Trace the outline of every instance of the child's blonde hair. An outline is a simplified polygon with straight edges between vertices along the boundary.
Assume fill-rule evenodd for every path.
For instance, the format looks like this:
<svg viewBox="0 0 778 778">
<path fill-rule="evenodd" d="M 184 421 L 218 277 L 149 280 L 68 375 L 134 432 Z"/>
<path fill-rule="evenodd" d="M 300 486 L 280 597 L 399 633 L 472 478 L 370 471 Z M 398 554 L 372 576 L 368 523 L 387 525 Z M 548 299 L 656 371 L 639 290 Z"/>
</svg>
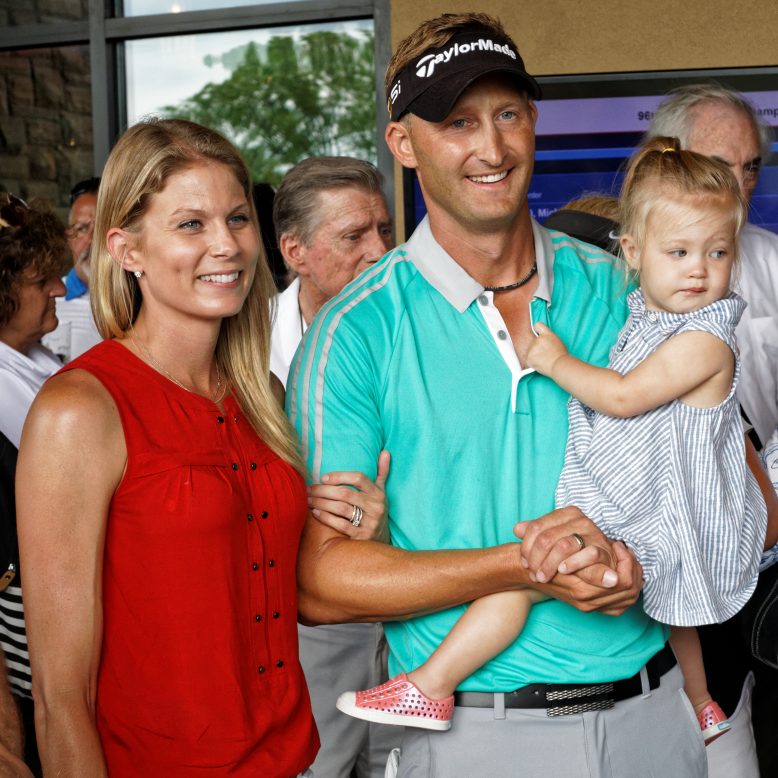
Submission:
<svg viewBox="0 0 778 778">
<path fill-rule="evenodd" d="M 724 208 L 731 205 L 736 243 L 735 248 L 737 259 L 737 236 L 747 220 L 748 209 L 735 177 L 725 164 L 715 159 L 690 151 L 681 149 L 678 138 L 656 137 L 646 142 L 630 160 L 622 186 L 619 201 L 619 218 L 621 235 L 631 235 L 639 251 L 645 246 L 647 221 L 653 209 L 669 200 L 685 199 L 691 201 L 690 206 L 696 210 L 701 206 Z"/>
</svg>

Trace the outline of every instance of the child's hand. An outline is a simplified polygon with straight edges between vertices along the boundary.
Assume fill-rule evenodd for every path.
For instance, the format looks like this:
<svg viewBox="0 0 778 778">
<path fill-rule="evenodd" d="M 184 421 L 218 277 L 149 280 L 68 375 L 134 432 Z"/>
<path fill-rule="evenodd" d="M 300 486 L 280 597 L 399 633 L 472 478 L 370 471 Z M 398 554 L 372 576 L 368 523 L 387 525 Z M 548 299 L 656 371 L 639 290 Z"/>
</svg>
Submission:
<svg viewBox="0 0 778 778">
<path fill-rule="evenodd" d="M 568 353 L 564 344 L 547 326 L 537 322 L 534 326 L 537 336 L 531 344 L 527 354 L 527 362 L 530 367 L 547 376 L 551 376 L 554 365 L 558 359 L 564 356 Z"/>
</svg>

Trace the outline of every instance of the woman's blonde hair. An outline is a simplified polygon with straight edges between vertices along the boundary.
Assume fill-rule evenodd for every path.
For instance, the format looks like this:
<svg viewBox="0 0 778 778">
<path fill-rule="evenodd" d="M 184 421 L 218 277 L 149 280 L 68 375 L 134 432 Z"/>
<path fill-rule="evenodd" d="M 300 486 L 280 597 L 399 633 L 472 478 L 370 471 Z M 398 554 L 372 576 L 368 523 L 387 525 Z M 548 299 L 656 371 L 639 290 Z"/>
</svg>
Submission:
<svg viewBox="0 0 778 778">
<path fill-rule="evenodd" d="M 108 158 L 99 188 L 91 266 L 90 298 L 97 327 L 103 338 L 124 337 L 132 327 L 142 304 L 142 294 L 136 279 L 110 257 L 105 237 L 112 227 L 135 231 L 148 207 L 152 196 L 163 189 L 168 178 L 189 165 L 199 162 L 218 162 L 231 169 L 245 194 L 255 229 L 260 233 L 252 197 L 252 179 L 244 161 L 232 144 L 215 131 L 188 121 L 169 119 L 149 119 L 133 126 L 122 135 Z M 223 320 L 216 348 L 216 360 L 221 372 L 229 381 L 241 407 L 255 431 L 273 451 L 302 472 L 303 466 L 294 432 L 272 392 L 269 373 L 270 323 L 269 301 L 276 292 L 262 246 L 259 240 L 259 258 L 254 279 L 239 314 Z"/>
<path fill-rule="evenodd" d="M 725 164 L 714 159 L 688 150 L 682 150 L 678 138 L 656 137 L 646 142 L 630 160 L 622 185 L 619 201 L 619 218 L 621 235 L 630 234 L 640 250 L 645 246 L 647 221 L 652 210 L 666 203 L 668 199 L 688 198 L 692 207 L 703 205 L 707 207 L 731 208 L 736 240 L 740 230 L 747 220 L 747 206 L 735 177 Z"/>
</svg>

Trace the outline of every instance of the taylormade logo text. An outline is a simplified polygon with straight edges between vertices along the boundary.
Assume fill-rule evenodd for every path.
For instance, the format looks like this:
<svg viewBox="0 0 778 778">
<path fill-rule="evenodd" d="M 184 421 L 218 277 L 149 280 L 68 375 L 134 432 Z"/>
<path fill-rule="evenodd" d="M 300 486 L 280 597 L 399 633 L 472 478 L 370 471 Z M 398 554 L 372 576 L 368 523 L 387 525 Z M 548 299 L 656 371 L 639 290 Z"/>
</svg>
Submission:
<svg viewBox="0 0 778 778">
<path fill-rule="evenodd" d="M 448 63 L 453 57 L 478 51 L 493 51 L 504 54 L 515 60 L 517 55 L 508 44 L 500 44 L 494 41 L 481 38 L 471 43 L 457 43 L 441 52 L 435 55 L 431 54 L 423 57 L 417 63 L 416 75 L 421 78 L 427 78 L 432 76 L 437 65 L 441 63 Z"/>
</svg>

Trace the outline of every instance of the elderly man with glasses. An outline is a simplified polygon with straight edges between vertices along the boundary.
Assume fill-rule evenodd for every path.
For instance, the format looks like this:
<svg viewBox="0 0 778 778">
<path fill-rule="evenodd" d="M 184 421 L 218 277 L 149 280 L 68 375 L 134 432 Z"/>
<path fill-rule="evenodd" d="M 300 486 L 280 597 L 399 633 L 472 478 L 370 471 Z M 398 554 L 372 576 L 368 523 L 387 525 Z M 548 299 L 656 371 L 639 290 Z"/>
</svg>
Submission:
<svg viewBox="0 0 778 778">
<path fill-rule="evenodd" d="M 44 344 L 64 361 L 68 362 L 98 343 L 101 339 L 94 324 L 89 297 L 89 281 L 90 261 L 98 190 L 101 179 L 95 177 L 78 182 L 72 189 L 69 196 L 70 208 L 67 229 L 67 236 L 73 259 L 73 267 L 63 279 L 66 286 L 66 296 L 57 300 L 56 312 L 59 323 L 58 328 L 44 339 Z"/>
</svg>

